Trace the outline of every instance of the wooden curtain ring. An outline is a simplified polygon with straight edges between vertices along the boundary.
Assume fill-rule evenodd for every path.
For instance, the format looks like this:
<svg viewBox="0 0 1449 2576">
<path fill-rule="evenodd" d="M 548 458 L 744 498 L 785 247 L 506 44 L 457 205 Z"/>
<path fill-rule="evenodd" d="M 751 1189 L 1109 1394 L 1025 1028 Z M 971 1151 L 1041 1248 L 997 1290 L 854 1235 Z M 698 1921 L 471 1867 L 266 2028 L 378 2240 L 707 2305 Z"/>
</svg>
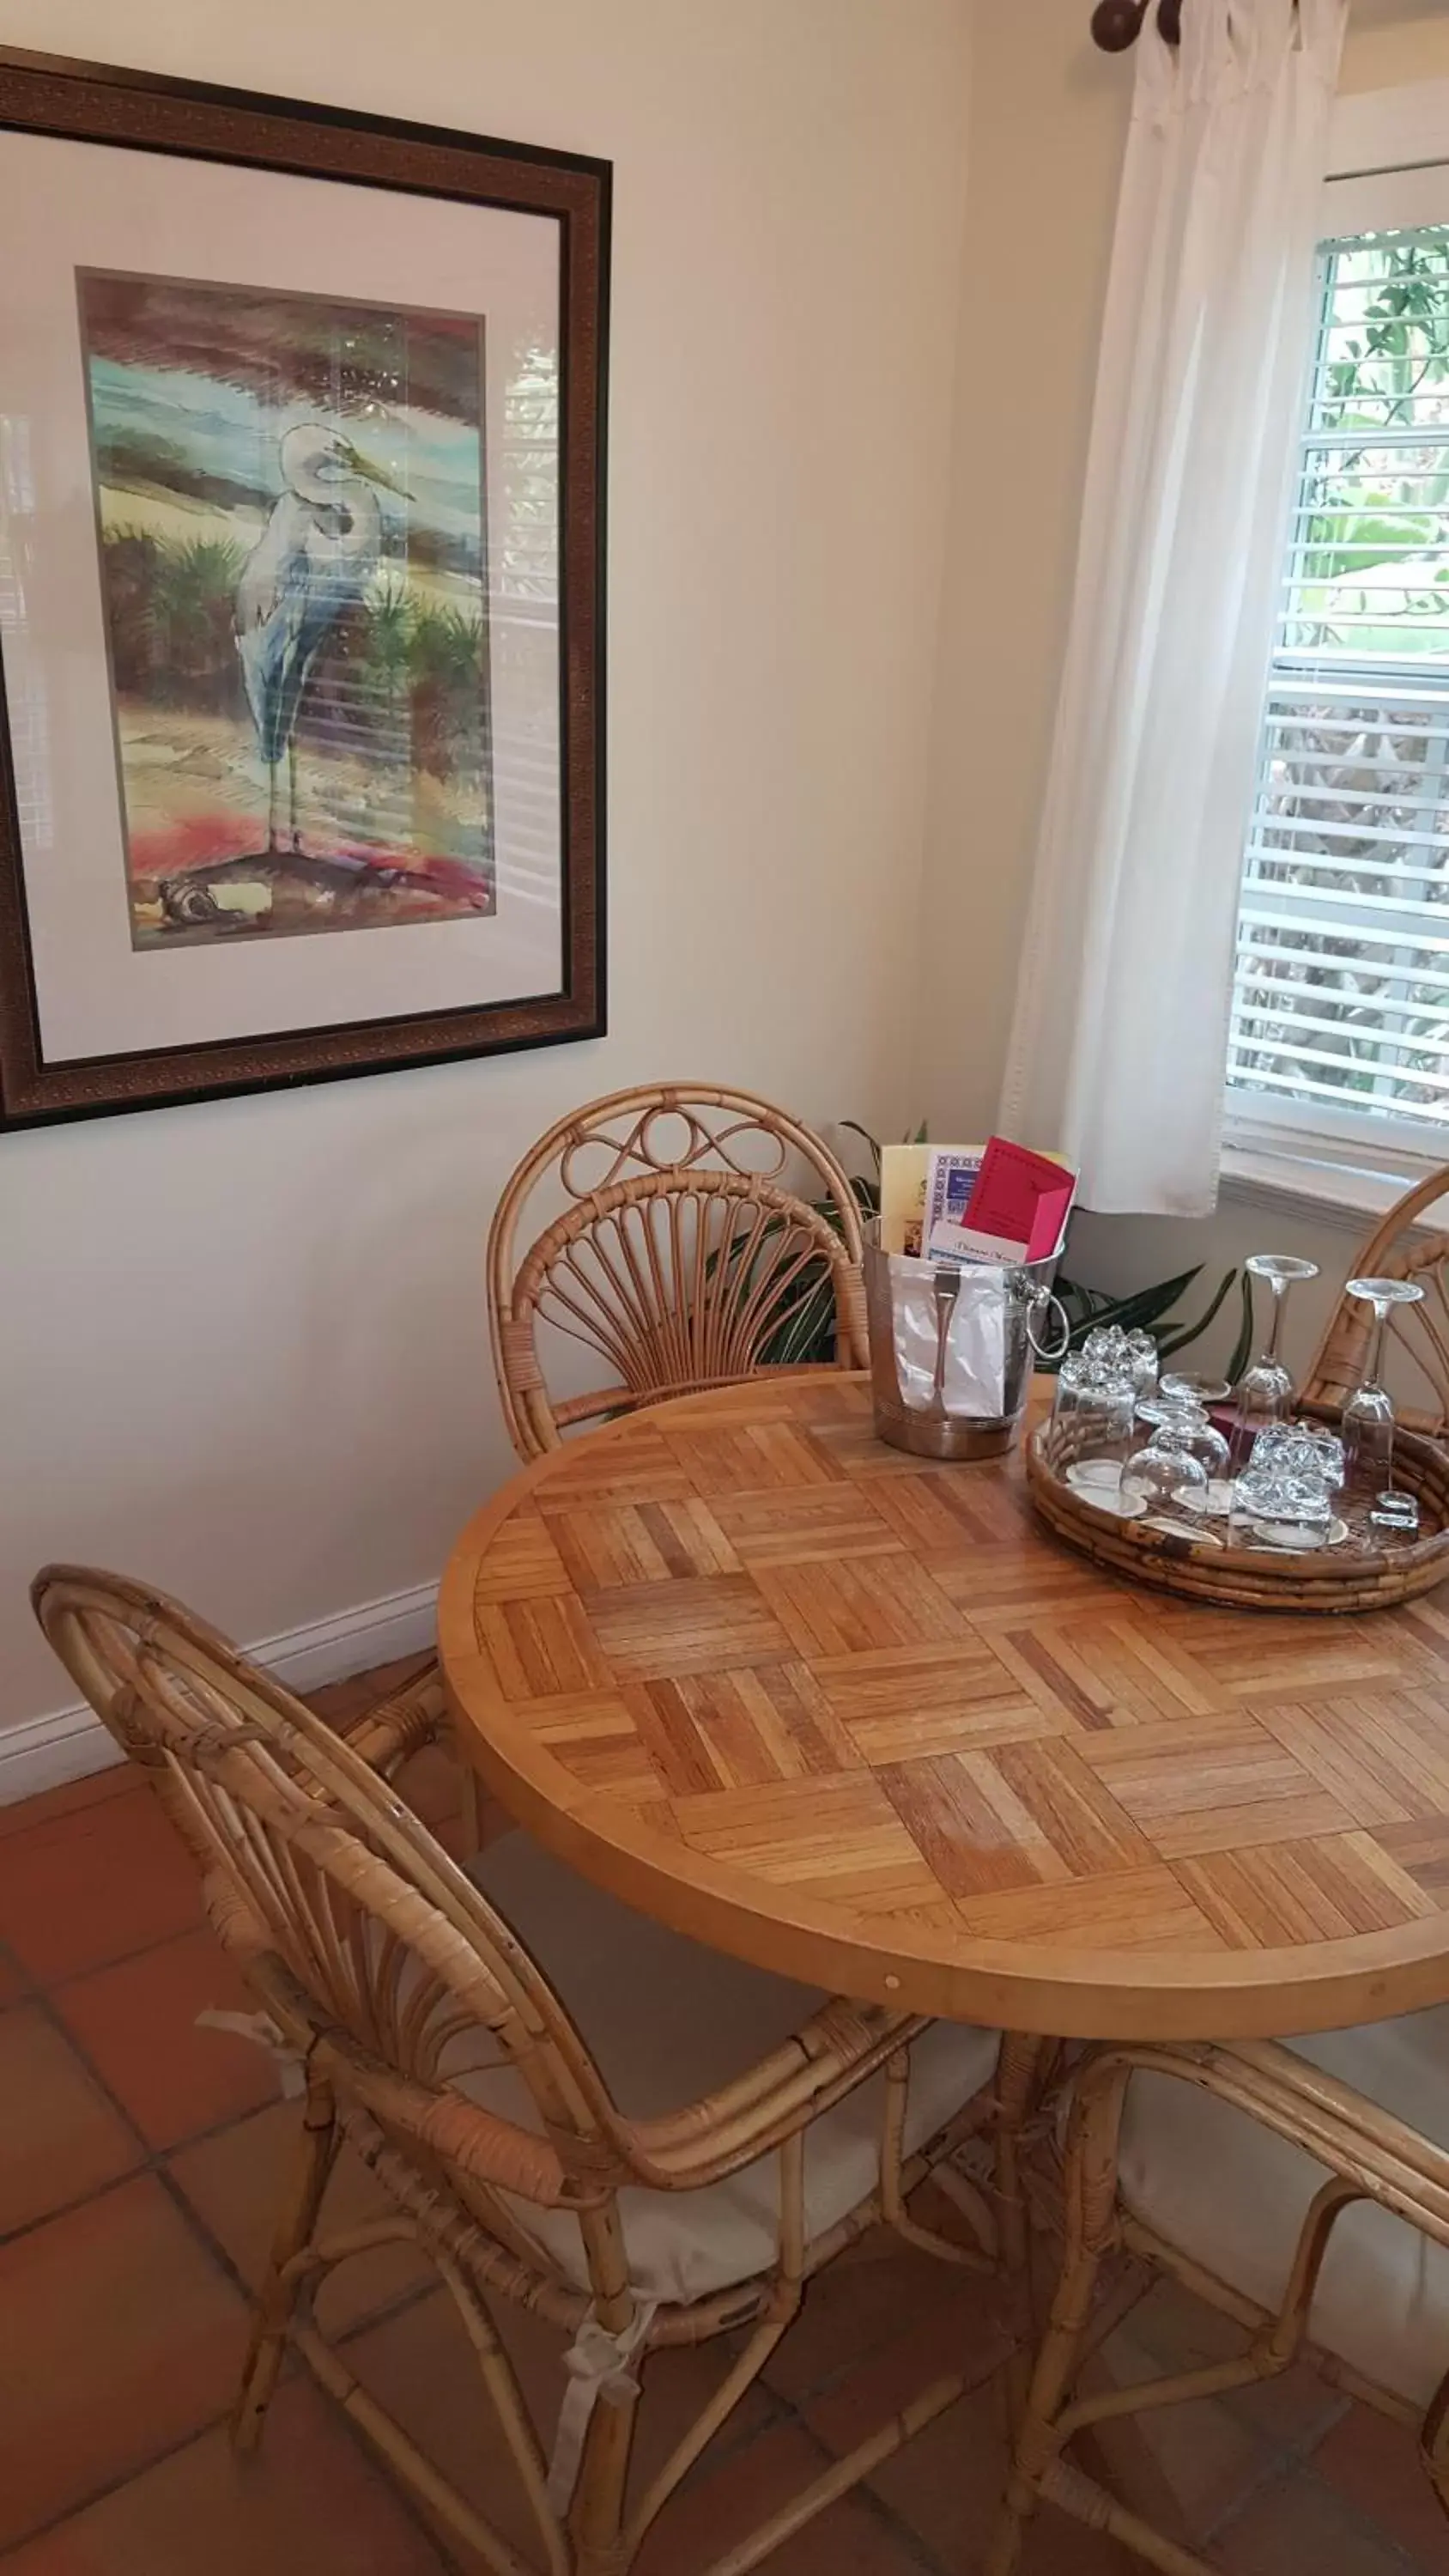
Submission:
<svg viewBox="0 0 1449 2576">
<path fill-rule="evenodd" d="M 1110 52 L 1126 51 L 1135 43 L 1145 19 L 1150 0 L 1100 0 L 1091 19 L 1091 35 L 1098 48 Z M 1158 0 L 1156 21 L 1159 34 L 1165 42 L 1176 46 L 1180 41 L 1182 0 Z"/>
</svg>

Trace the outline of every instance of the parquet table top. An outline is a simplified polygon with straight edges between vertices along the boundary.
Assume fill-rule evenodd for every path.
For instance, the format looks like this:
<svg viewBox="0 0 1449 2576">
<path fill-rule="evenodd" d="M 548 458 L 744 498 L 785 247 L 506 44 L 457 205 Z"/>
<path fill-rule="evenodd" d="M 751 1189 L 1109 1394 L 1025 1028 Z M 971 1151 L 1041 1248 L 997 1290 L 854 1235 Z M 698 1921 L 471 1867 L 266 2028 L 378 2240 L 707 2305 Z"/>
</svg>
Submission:
<svg viewBox="0 0 1449 2576">
<path fill-rule="evenodd" d="M 1449 1594 L 1346 1620 L 1220 1611 L 1129 1587 L 1062 1549 L 1029 1513 L 1020 1456 L 943 1468 L 876 1442 L 864 1381 L 834 1374 L 768 1381 L 670 1404 L 584 1436 L 522 1471 L 466 1529 L 450 1561 L 439 1610 L 443 1661 L 465 1751 L 516 1817 L 580 1870 L 681 1932 L 821 1987 L 932 2014 L 1068 2036 L 1226 2038 L 1331 2028 L 1449 1999 Z"/>
</svg>

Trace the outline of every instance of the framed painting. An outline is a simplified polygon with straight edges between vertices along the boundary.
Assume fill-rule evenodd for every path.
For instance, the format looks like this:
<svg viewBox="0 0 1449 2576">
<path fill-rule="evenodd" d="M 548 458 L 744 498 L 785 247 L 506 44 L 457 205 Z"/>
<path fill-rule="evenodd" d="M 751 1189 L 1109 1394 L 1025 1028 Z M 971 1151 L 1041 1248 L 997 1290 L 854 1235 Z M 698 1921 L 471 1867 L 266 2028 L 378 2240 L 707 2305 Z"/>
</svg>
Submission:
<svg viewBox="0 0 1449 2576">
<path fill-rule="evenodd" d="M 610 165 L 592 159 L 0 48 L 0 237 L 26 246 L 0 280 L 0 1119 L 19 1126 L 602 1034 L 604 437 Z"/>
</svg>

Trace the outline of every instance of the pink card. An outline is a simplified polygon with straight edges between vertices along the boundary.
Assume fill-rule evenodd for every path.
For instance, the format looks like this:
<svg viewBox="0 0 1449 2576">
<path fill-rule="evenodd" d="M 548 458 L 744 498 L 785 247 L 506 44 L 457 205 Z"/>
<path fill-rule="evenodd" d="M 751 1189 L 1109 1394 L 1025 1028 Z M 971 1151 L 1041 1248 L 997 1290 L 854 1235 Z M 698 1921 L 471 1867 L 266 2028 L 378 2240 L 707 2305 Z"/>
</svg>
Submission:
<svg viewBox="0 0 1449 2576">
<path fill-rule="evenodd" d="M 985 1148 L 981 1170 L 964 1216 L 965 1225 L 978 1234 L 1026 1246 L 1025 1258 L 1032 1261 L 1050 1258 L 1057 1250 L 1075 1189 L 1074 1175 L 1058 1162 L 994 1135 Z"/>
</svg>

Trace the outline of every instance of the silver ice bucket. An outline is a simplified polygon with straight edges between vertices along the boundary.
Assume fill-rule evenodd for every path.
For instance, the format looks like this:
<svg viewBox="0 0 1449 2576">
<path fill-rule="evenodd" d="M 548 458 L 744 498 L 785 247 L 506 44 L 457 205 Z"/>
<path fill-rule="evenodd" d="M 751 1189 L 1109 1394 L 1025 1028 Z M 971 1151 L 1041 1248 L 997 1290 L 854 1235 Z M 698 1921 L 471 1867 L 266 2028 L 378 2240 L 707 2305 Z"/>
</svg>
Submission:
<svg viewBox="0 0 1449 2576">
<path fill-rule="evenodd" d="M 869 1243 L 865 1251 L 865 1281 L 875 1427 L 881 1439 L 907 1452 L 949 1462 L 999 1455 L 1010 1446 L 1025 1410 L 1034 1362 L 1058 1358 L 1068 1342 L 1068 1319 L 1051 1289 L 1057 1258 L 1015 1265 L 947 1265 L 890 1254 Z"/>
</svg>

